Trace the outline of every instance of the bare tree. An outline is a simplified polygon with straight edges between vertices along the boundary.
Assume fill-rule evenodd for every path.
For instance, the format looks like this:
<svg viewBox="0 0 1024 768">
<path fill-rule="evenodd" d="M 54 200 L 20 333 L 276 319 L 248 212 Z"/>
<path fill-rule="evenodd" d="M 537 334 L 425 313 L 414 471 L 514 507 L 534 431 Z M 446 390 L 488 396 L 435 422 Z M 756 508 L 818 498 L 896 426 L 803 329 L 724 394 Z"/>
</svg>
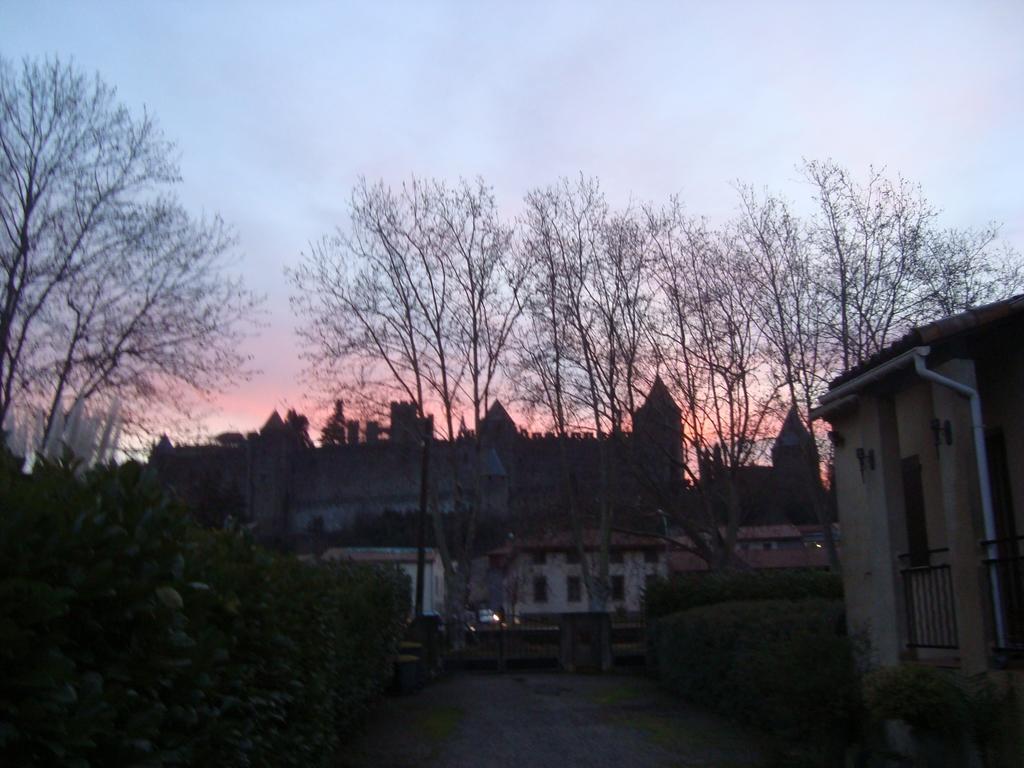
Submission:
<svg viewBox="0 0 1024 768">
<path fill-rule="evenodd" d="M 186 403 L 189 390 L 203 394 L 220 391 L 241 372 L 244 359 L 238 351 L 244 328 L 259 310 L 259 301 L 245 290 L 240 280 L 224 274 L 224 259 L 232 242 L 219 221 L 194 222 L 177 206 L 160 203 L 143 211 L 144 229 L 128 237 L 124 249 L 79 271 L 53 295 L 64 300 L 44 314 L 45 331 L 35 357 L 45 365 L 41 379 L 50 398 L 47 419 L 52 421 L 65 396 L 84 401 L 114 394 L 129 404 L 129 415 L 137 425 L 154 424 L 156 402 Z"/>
<path fill-rule="evenodd" d="M 428 407 L 438 407 L 452 506 L 460 532 L 454 544 L 445 537 L 439 483 L 429 481 L 430 434 L 424 434 L 421 494 L 421 511 L 430 503 L 437 542 L 445 569 L 449 618 L 457 617 L 467 596 L 477 513 L 481 503 L 479 427 L 500 372 L 500 360 L 518 312 L 515 296 L 523 279 L 506 259 L 511 235 L 498 219 L 492 193 L 482 182 L 462 183 L 452 190 L 440 182 L 413 180 L 399 190 L 363 182 L 354 190 L 350 228 L 318 243 L 291 277 L 296 289 L 292 302 L 304 322 L 301 330 L 312 375 L 322 380 L 338 383 L 353 367 L 369 373 L 369 382 L 416 404 L 419 419 L 426 424 Z M 460 481 L 458 428 L 465 404 L 472 410 L 475 478 L 472 493 L 464 493 Z"/>
<path fill-rule="evenodd" d="M 515 624 L 519 616 L 518 612 L 520 604 L 525 601 L 532 573 L 527 555 L 514 545 L 509 547 L 506 557 L 503 582 L 503 588 L 504 602 L 502 607 L 505 614 L 502 618 L 511 625 Z"/>
<path fill-rule="evenodd" d="M 750 265 L 733 232 L 712 230 L 702 221 L 689 220 L 676 200 L 664 210 L 647 212 L 660 256 L 660 317 L 655 331 L 659 365 L 665 378 L 681 399 L 687 448 L 686 473 L 698 494 L 699 508 L 677 518 L 698 554 L 714 567 L 737 565 L 734 555 L 737 532 L 743 520 L 740 480 L 741 472 L 758 458 L 778 407 L 777 388 L 770 375 L 766 341 L 760 325 L 749 274 Z"/>
<path fill-rule="evenodd" d="M 422 425 L 419 514 L 417 540 L 420 552 L 415 597 L 416 615 L 422 614 L 424 569 L 422 562 L 429 487 L 430 449 L 433 435 L 426 418 L 429 361 L 424 336 L 426 331 L 417 299 L 424 277 L 406 243 L 411 236 L 429 242 L 431 233 L 421 231 L 418 220 L 410 213 L 408 200 L 394 194 L 381 184 L 372 186 L 363 181 L 353 190 L 349 228 L 312 244 L 298 268 L 288 274 L 293 285 L 292 306 L 301 321 L 299 332 L 310 377 L 329 386 L 359 373 L 360 382 L 412 402 Z"/>
<path fill-rule="evenodd" d="M 717 230 L 686 216 L 676 200 L 666 207 L 611 212 L 595 180 L 564 181 L 528 193 L 512 260 L 513 232 L 499 221 L 491 190 L 479 181 L 454 185 L 415 180 L 398 190 L 362 183 L 353 194 L 351 227 L 315 245 L 293 278 L 310 369 L 333 386 L 351 380 L 415 403 L 420 418 L 437 411 L 442 453 L 458 535 L 445 539 L 441 518 L 445 480 L 422 483 L 424 509 L 428 490 L 454 613 L 465 599 L 476 521 L 482 502 L 480 429 L 514 341 L 516 387 L 559 436 L 564 497 L 593 608 L 604 608 L 608 590 L 608 554 L 620 473 L 629 459 L 620 450 L 636 409 L 636 397 L 660 374 L 682 402 L 687 454 L 681 468 L 697 492 L 665 499 L 665 507 L 681 510 L 695 495 L 700 505 L 679 518 L 696 552 L 716 567 L 734 565 L 735 539 L 744 514 L 741 477 L 760 458 L 784 408 L 795 407 L 806 425 L 811 404 L 834 373 L 873 354 L 930 311 L 996 292 L 993 275 L 1006 275 L 983 233 L 958 238 L 934 230 L 935 213 L 916 186 L 875 172 L 861 185 L 833 163 L 805 163 L 818 206 L 814 219 L 801 223 L 779 199 L 741 189 L 742 219 Z M 568 437 L 582 430 L 598 437 L 598 478 L 593 488 L 581 487 L 565 447 Z M 813 470 L 807 474 L 814 507 L 824 520 L 823 488 Z M 600 533 L 597 553 L 585 552 L 583 530 L 592 523 Z M 464 449 L 472 450 L 472 487 L 464 487 Z M 431 434 L 424 436 L 424 468 L 429 463 Z"/>
<path fill-rule="evenodd" d="M 521 312 L 519 297 L 526 275 L 522 263 L 511 259 L 512 229 L 500 221 L 492 190 L 480 178 L 472 183 L 462 181 L 452 189 L 436 181 L 430 187 L 431 204 L 445 243 L 437 254 L 438 262 L 432 265 L 434 271 L 447 277 L 445 286 L 451 321 L 444 325 L 448 335 L 435 336 L 434 347 L 450 368 L 459 371 L 455 392 L 449 391 L 444 375 L 435 390 L 441 398 L 449 447 L 449 471 L 453 479 L 457 514 L 461 515 L 457 559 L 465 568 L 461 600 L 467 600 L 470 586 L 469 567 L 473 556 L 478 517 L 483 505 L 483 463 L 481 425 L 499 382 L 514 326 Z M 459 472 L 457 451 L 460 437 L 455 430 L 456 412 L 462 424 L 468 407 L 472 426 L 468 433 L 473 465 L 471 498 L 463 499 L 457 480 Z"/>
<path fill-rule="evenodd" d="M 758 323 L 773 353 L 768 359 L 776 379 L 785 389 L 790 406 L 795 410 L 811 436 L 815 434 L 810 412 L 814 402 L 824 390 L 834 366 L 834 357 L 828 344 L 823 320 L 829 317 L 828 298 L 822 288 L 802 224 L 791 212 L 785 201 L 771 195 L 758 195 L 753 188 L 741 186 L 739 190 L 741 207 L 738 234 L 749 258 L 750 276 L 756 288 L 752 297 L 758 313 Z M 831 567 L 838 569 L 838 555 L 832 534 L 830 515 L 821 478 L 821 453 L 815 441 L 802 444 L 807 472 L 803 479 L 805 495 L 821 524 Z"/>
<path fill-rule="evenodd" d="M 924 287 L 926 297 L 925 308 L 927 319 L 953 314 L 1024 291 L 1024 264 L 1019 253 L 1006 245 L 998 243 L 999 226 L 993 224 L 981 229 L 949 229 L 930 232 L 927 247 L 927 257 L 921 267 L 919 277 Z"/>
<path fill-rule="evenodd" d="M 646 376 L 644 368 L 649 347 L 648 311 L 652 301 L 648 235 L 629 210 L 612 216 L 596 181 L 583 178 L 528 193 L 522 226 L 522 252 L 532 269 L 525 307 L 527 319 L 519 343 L 519 367 L 530 400 L 544 411 L 559 439 L 564 491 L 569 517 L 592 610 L 604 610 L 610 592 L 609 551 L 617 494 L 617 473 L 625 457 L 623 436 L 635 407 L 635 395 Z M 598 487 L 595 494 L 583 494 L 578 487 L 565 444 L 570 433 L 582 428 L 598 439 Z M 584 530 L 587 517 L 595 518 L 599 544 L 597 553 L 586 552 Z"/>
<path fill-rule="evenodd" d="M 830 316 L 828 335 L 839 356 L 835 374 L 867 359 L 914 325 L 1014 294 L 1024 288 L 1024 267 L 1017 252 L 998 243 L 999 226 L 991 225 L 981 229 L 940 229 L 939 211 L 928 202 L 920 187 L 899 176 L 890 177 L 872 167 L 865 182 L 857 182 L 847 170 L 832 161 L 804 161 L 802 171 L 811 186 L 817 210 L 808 225 L 813 262 L 830 301 L 824 309 Z"/>
<path fill-rule="evenodd" d="M 174 199 L 171 188 L 179 179 L 172 148 L 147 114 L 136 120 L 116 99 L 115 91 L 97 78 L 90 80 L 60 61 L 25 62 L 20 70 L 0 59 L 0 420 L 1 424 L 14 406 L 42 413 L 51 425 L 67 399 L 83 402 L 116 396 L 122 400 L 129 425 L 145 426 L 162 405 L 177 411 L 193 396 L 219 391 L 245 373 L 245 357 L 238 352 L 240 342 L 260 303 L 227 273 L 231 237 L 220 220 L 194 221 Z"/>
<path fill-rule="evenodd" d="M 847 170 L 830 161 L 822 162 L 813 161 L 804 163 L 803 171 L 812 187 L 818 210 L 810 225 L 818 262 L 834 315 L 829 328 L 831 338 L 838 349 L 844 370 L 863 361 L 883 348 L 922 316 L 927 296 L 918 279 L 927 250 L 928 234 L 937 214 L 924 197 L 920 187 L 900 177 L 892 180 L 884 176 L 882 171 L 871 169 L 866 182 L 858 183 Z"/>
<path fill-rule="evenodd" d="M 608 561 L 610 534 L 600 536 L 600 545 L 594 563 L 585 548 L 585 521 L 581 496 L 568 454 L 567 439 L 587 418 L 601 426 L 594 371 L 585 367 L 594 360 L 587 341 L 581 340 L 583 283 L 588 275 L 583 271 L 594 260 L 607 216 L 607 206 L 595 182 L 581 179 L 575 190 L 566 179 L 558 186 L 529 192 L 522 221 L 522 257 L 528 262 L 530 277 L 524 296 L 525 323 L 518 341 L 518 378 L 527 398 L 544 412 L 558 439 L 565 502 L 591 609 L 602 610 L 609 594 Z M 608 496 L 606 447 L 602 445 L 600 503 L 602 516 L 607 518 L 610 507 Z M 595 406 L 587 414 L 586 401 Z"/>
<path fill-rule="evenodd" d="M 832 377 L 876 353 L 917 324 L 1017 292 L 1024 284 L 1024 270 L 1016 253 L 997 244 L 998 226 L 975 230 L 938 230 L 938 211 L 929 204 L 918 185 L 871 168 L 866 181 L 860 184 L 836 162 L 804 162 L 802 169 L 813 190 L 817 211 L 807 223 L 798 220 L 783 201 L 770 195 L 758 196 L 751 187 L 740 187 L 741 217 L 738 230 L 750 259 L 762 329 L 776 356 L 777 377 L 810 431 L 809 409 Z M 825 499 L 812 488 L 814 507 L 824 523 Z M 834 546 L 825 528 L 830 560 L 836 564 Z M 808 463 L 818 467 L 820 455 L 813 455 Z"/>
</svg>

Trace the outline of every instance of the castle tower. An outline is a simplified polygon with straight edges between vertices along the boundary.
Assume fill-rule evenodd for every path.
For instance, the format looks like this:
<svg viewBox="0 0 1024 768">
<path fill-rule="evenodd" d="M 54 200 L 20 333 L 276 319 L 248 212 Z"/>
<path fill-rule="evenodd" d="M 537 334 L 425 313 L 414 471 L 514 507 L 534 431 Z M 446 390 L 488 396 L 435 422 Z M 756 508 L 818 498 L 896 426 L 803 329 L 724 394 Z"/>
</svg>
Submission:
<svg viewBox="0 0 1024 768">
<path fill-rule="evenodd" d="M 485 483 L 494 486 L 493 495 L 495 499 L 502 499 L 496 506 L 506 511 L 508 507 L 508 495 L 516 480 L 517 450 L 520 446 L 518 442 L 519 433 L 515 423 L 500 401 L 495 399 L 480 422 L 480 444 L 484 451 L 485 461 Z"/>
<path fill-rule="evenodd" d="M 258 524 L 260 538 L 269 538 L 286 534 L 288 524 L 288 491 L 291 469 L 291 456 L 299 441 L 275 409 L 260 430 L 258 436 L 251 440 L 250 481 L 251 515 Z"/>
<path fill-rule="evenodd" d="M 506 517 L 508 513 L 509 492 L 508 475 L 500 458 L 494 449 L 484 449 L 481 483 L 483 494 L 483 507 L 480 511 L 481 517 Z"/>
<path fill-rule="evenodd" d="M 813 478 L 819 476 L 817 447 L 813 437 L 805 426 L 795 406 L 792 406 L 787 415 L 772 447 L 771 453 L 773 468 L 777 474 L 787 476 L 805 482 L 805 473 L 809 472 Z"/>
<path fill-rule="evenodd" d="M 487 447 L 494 448 L 503 460 L 507 459 L 508 453 L 511 449 L 512 443 L 517 434 L 517 429 L 515 423 L 500 401 L 496 399 L 492 404 L 480 423 L 480 433 L 481 444 Z"/>
<path fill-rule="evenodd" d="M 660 376 L 656 376 L 646 400 L 633 414 L 634 457 L 638 464 L 637 470 L 643 479 L 670 487 L 682 486 L 684 477 L 682 413 Z"/>
<path fill-rule="evenodd" d="M 422 422 L 417 416 L 416 404 L 412 402 L 397 402 L 393 401 L 390 405 L 390 417 L 389 438 L 392 443 L 407 445 L 418 445 L 422 438 Z"/>
</svg>

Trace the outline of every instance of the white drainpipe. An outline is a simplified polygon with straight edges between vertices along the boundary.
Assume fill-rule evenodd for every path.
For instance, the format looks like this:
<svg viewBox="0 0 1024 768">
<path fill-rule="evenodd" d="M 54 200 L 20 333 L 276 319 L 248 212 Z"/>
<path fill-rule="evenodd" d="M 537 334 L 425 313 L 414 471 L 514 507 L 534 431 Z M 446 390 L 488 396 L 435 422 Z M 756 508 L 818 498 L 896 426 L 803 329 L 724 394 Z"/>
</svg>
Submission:
<svg viewBox="0 0 1024 768">
<path fill-rule="evenodd" d="M 914 365 L 915 371 L 920 377 L 951 389 L 968 398 L 970 405 L 973 437 L 981 499 L 982 512 L 988 558 L 993 559 L 997 556 L 996 546 L 993 542 L 997 535 L 993 505 L 984 428 L 979 394 L 976 389 L 942 375 L 926 367 L 925 357 L 931 350 L 927 347 L 919 347 L 915 349 Z M 1006 647 L 1004 619 L 1002 612 L 1001 587 L 998 573 L 993 568 L 990 572 L 994 605 L 995 624 L 997 643 L 999 647 Z"/>
</svg>

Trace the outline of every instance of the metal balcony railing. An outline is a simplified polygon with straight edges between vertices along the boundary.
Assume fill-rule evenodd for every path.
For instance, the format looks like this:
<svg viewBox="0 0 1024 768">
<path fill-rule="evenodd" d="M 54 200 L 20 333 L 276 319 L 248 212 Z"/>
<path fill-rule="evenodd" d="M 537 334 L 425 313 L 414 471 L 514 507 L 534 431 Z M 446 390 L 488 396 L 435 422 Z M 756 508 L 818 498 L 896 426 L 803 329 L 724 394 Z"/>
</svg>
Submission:
<svg viewBox="0 0 1024 768">
<path fill-rule="evenodd" d="M 1024 536 L 981 542 L 989 556 L 983 560 L 987 576 L 992 614 L 992 624 L 996 631 L 995 650 L 1016 653 L 1024 652 L 1024 555 L 1020 554 L 1024 546 Z"/>
<path fill-rule="evenodd" d="M 958 649 L 957 619 L 955 610 L 951 567 L 947 564 L 927 564 L 900 568 L 904 591 L 904 602 L 906 613 L 907 647 L 912 648 Z M 948 552 L 947 548 L 929 551 L 929 557 Z M 906 559 L 907 555 L 901 555 L 900 560 Z"/>
</svg>

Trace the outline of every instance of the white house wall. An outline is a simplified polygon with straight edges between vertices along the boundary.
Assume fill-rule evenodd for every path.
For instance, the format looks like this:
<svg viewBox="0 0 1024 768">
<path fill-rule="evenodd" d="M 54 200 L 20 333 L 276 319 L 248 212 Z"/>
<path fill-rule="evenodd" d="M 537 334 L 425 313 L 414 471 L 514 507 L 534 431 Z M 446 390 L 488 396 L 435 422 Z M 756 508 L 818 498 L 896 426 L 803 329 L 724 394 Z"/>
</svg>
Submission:
<svg viewBox="0 0 1024 768">
<path fill-rule="evenodd" d="M 552 614 L 586 612 L 590 607 L 581 565 L 569 563 L 565 552 L 548 552 L 544 563 L 534 563 L 532 553 L 520 553 L 505 570 L 505 615 Z M 613 612 L 620 610 L 630 613 L 639 613 L 643 608 L 643 596 L 648 575 L 665 577 L 667 573 L 667 560 L 664 551 L 657 551 L 657 563 L 645 563 L 643 551 L 625 551 L 622 563 L 609 563 L 609 576 L 624 576 L 624 600 L 608 600 L 608 609 Z M 547 577 L 547 602 L 535 602 L 533 591 L 534 579 L 540 576 Z M 581 582 L 581 600 L 569 603 L 567 579 L 571 576 L 579 577 Z"/>
<path fill-rule="evenodd" d="M 423 605 L 424 613 L 430 615 L 443 615 L 444 609 L 444 588 L 443 569 L 435 567 L 435 563 L 429 561 L 425 563 Z M 411 593 L 410 612 L 415 609 L 415 595 L 416 573 L 417 567 L 415 562 L 404 562 L 400 564 L 401 569 L 410 579 Z"/>
</svg>

